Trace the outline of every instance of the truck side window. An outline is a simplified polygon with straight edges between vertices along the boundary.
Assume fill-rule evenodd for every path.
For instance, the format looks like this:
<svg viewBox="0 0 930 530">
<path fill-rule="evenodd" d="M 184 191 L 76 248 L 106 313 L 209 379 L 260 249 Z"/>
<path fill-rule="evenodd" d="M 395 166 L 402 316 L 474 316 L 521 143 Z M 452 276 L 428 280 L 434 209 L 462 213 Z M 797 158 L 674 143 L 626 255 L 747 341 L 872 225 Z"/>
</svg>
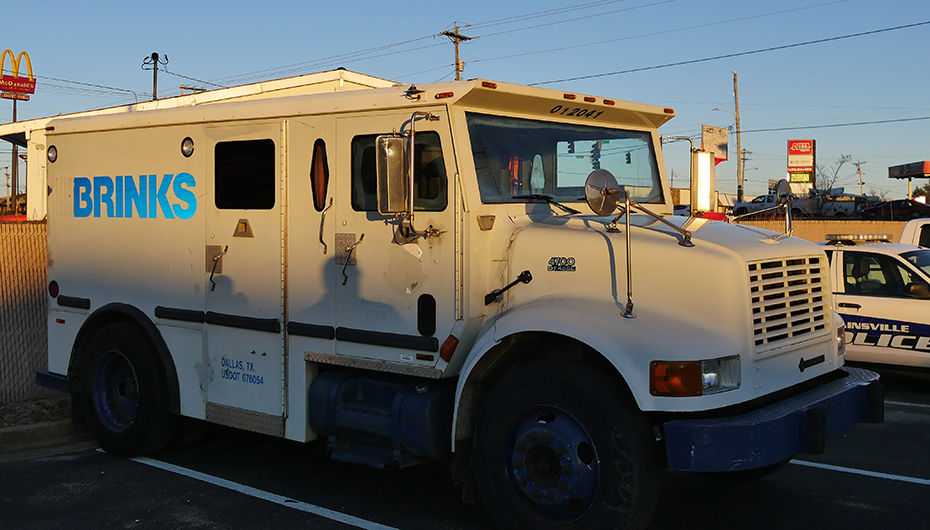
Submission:
<svg viewBox="0 0 930 530">
<path fill-rule="evenodd" d="M 444 211 L 447 204 L 447 179 L 439 136 L 436 132 L 425 131 L 415 133 L 414 172 L 414 209 L 421 211 Z M 352 141 L 352 208 L 357 211 L 377 211 L 377 193 L 375 151 L 375 141 L 378 134 L 355 136 Z"/>
<path fill-rule="evenodd" d="M 275 145 L 272 139 L 218 142 L 215 147 L 215 171 L 214 175 L 215 205 L 220 209 L 268 210 L 273 208 L 276 202 L 275 169 Z"/>
<path fill-rule="evenodd" d="M 314 144 L 310 172 L 310 178 L 312 191 L 313 203 L 316 211 L 322 211 L 325 207 L 327 192 L 328 188 L 329 174 L 325 143 L 322 139 L 317 139 Z"/>
</svg>

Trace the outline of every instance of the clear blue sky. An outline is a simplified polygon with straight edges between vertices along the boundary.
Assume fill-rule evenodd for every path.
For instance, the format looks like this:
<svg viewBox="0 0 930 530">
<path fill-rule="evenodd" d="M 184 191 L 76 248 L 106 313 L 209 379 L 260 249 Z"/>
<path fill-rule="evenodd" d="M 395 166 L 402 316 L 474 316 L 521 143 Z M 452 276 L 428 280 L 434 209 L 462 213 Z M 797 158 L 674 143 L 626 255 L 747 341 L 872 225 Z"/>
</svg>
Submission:
<svg viewBox="0 0 930 530">
<path fill-rule="evenodd" d="M 776 2 L 717 0 L 488 1 L 411 3 L 375 1 L 309 2 L 281 0 L 166 3 L 44 1 L 16 8 L 0 36 L 0 49 L 29 52 L 38 81 L 36 95 L 18 105 L 21 120 L 129 103 L 151 98 L 152 74 L 141 69 L 142 60 L 154 51 L 169 57 L 168 71 L 188 78 L 159 73 L 159 98 L 178 95 L 180 85 L 229 86 L 341 67 L 400 82 L 426 83 L 452 78 L 453 47 L 447 38 L 433 36 L 459 22 L 463 34 L 479 38 L 461 45 L 466 78 L 479 77 L 673 107 L 678 116 L 660 130 L 663 135 L 699 137 L 701 124 L 725 127 L 734 125 L 734 114 L 711 109 L 734 109 L 732 71 L 738 71 L 742 147 L 752 152 L 747 168 L 746 194 L 764 193 L 769 179 L 785 177 L 787 139 L 817 139 L 818 162 L 830 167 L 843 154 L 864 162 L 864 190 L 899 198 L 907 193 L 907 184 L 886 178 L 888 166 L 930 159 L 930 24 L 886 31 L 890 28 L 930 22 L 930 3 L 922 0 L 784 0 Z M 688 173 L 687 142 L 665 145 L 667 168 L 677 174 L 674 185 L 685 186 Z M 731 160 L 717 166 L 718 191 L 736 193 L 735 135 L 730 138 Z M 859 187 L 854 165 L 846 164 L 840 171 L 840 184 L 853 192 Z M 12 120 L 12 101 L 0 99 L 0 123 Z M 0 145 L 0 168 L 9 165 L 9 146 Z"/>
</svg>

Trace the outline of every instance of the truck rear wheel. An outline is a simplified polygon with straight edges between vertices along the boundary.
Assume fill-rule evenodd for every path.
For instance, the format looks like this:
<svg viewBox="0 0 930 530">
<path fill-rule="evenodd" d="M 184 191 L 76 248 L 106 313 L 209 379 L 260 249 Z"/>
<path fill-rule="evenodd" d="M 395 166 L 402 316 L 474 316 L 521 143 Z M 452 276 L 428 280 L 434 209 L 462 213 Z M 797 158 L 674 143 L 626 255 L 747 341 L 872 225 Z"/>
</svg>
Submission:
<svg viewBox="0 0 930 530">
<path fill-rule="evenodd" d="M 557 362 L 539 362 L 519 369 L 505 376 L 491 391 L 484 403 L 475 432 L 474 469 L 484 503 L 498 526 L 504 529 L 574 529 L 613 528 L 627 530 L 644 528 L 648 523 L 658 498 L 660 470 L 655 439 L 645 415 L 601 373 L 588 366 Z"/>
<path fill-rule="evenodd" d="M 123 456 L 150 454 L 161 450 L 171 438 L 176 424 L 176 417 L 169 413 L 166 376 L 151 341 L 137 325 L 127 322 L 115 322 L 106 325 L 93 334 L 86 347 L 82 364 L 81 381 L 81 405 L 89 429 L 106 452 Z"/>
</svg>

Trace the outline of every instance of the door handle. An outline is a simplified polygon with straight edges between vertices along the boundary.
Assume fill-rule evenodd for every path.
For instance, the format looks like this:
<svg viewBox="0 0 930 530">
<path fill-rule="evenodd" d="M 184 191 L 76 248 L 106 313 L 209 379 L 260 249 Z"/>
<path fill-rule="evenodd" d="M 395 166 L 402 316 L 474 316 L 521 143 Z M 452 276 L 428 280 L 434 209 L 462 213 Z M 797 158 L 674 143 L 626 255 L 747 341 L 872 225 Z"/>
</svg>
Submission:
<svg viewBox="0 0 930 530">
<path fill-rule="evenodd" d="M 211 272 L 210 279 L 211 289 L 210 287 L 211 292 L 215 290 L 216 284 L 213 278 L 217 268 L 217 265 L 222 257 L 228 252 L 228 245 L 226 245 L 223 252 L 213 257 L 213 266 Z"/>
<path fill-rule="evenodd" d="M 853 303 L 840 302 L 842 303 L 838 303 L 838 307 L 844 308 L 861 309 L 861 305 Z"/>
<path fill-rule="evenodd" d="M 347 254 L 344 265 L 342 270 L 343 280 L 342 285 L 346 285 L 348 278 L 345 271 L 347 267 L 351 260 L 352 253 L 355 249 L 362 241 L 364 237 L 364 233 L 362 233 L 357 241 L 350 246 L 345 249 Z"/>
<path fill-rule="evenodd" d="M 325 217 L 326 213 L 331 207 L 333 203 L 333 199 L 331 196 L 328 206 L 323 210 L 321 214 L 321 218 L 319 234 L 319 240 L 323 247 L 323 255 L 327 254 L 328 247 L 323 238 L 324 224 Z"/>
</svg>

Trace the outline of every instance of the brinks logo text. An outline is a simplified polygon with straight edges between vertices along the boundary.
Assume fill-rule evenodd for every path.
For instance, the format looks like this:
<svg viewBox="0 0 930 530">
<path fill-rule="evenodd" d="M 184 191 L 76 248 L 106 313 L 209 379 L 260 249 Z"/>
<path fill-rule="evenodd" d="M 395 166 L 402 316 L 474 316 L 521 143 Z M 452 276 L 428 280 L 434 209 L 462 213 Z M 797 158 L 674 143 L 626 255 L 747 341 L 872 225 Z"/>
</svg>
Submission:
<svg viewBox="0 0 930 530">
<path fill-rule="evenodd" d="M 74 217 L 145 218 L 152 219 L 159 218 L 159 211 L 164 219 L 190 219 L 197 211 L 197 198 L 191 189 L 196 187 L 196 181 L 190 173 L 181 173 L 176 175 L 166 174 L 159 180 L 158 175 L 141 175 L 137 177 L 129 175 L 112 178 L 108 176 L 86 177 L 74 177 L 73 212 Z"/>
</svg>

